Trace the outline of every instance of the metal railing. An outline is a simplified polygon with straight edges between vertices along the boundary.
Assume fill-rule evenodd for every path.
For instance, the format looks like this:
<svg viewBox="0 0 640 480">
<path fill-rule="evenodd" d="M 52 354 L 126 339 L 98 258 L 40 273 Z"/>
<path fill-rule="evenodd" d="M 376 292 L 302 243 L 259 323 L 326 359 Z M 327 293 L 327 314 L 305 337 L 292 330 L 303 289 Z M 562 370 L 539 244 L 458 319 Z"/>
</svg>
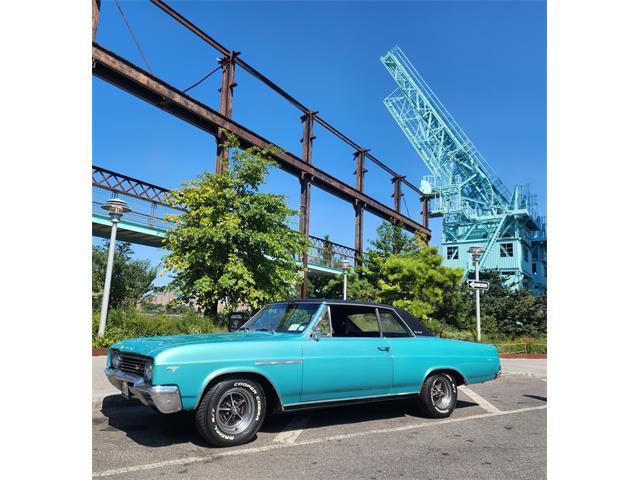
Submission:
<svg viewBox="0 0 640 480">
<path fill-rule="evenodd" d="M 123 216 L 124 221 L 163 230 L 171 229 L 175 225 L 165 219 L 167 215 L 185 213 L 185 209 L 174 207 L 166 203 L 170 190 L 93 165 L 92 180 L 92 213 L 108 217 L 101 207 L 109 198 L 119 197 L 125 199 L 132 211 Z M 341 268 L 341 264 L 345 261 L 354 266 L 356 257 L 356 250 L 350 247 L 313 236 L 309 236 L 309 262 L 315 264 L 333 268 Z"/>
<path fill-rule="evenodd" d="M 356 259 L 356 250 L 352 248 L 313 236 L 309 236 L 310 248 L 309 246 L 308 260 L 310 263 L 335 268 L 342 268 L 342 263 L 347 262 L 353 266 Z"/>
</svg>

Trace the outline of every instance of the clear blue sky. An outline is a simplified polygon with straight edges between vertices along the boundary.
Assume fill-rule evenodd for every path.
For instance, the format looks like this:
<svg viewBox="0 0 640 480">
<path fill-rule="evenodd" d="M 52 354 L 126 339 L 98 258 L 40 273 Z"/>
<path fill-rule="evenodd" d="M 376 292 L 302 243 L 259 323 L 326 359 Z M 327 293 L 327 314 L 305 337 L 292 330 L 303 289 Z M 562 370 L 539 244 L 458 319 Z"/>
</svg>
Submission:
<svg viewBox="0 0 640 480">
<path fill-rule="evenodd" d="M 228 48 L 242 51 L 241 57 L 365 148 L 417 185 L 428 171 L 385 108 L 381 100 L 396 87 L 378 58 L 398 43 L 506 185 L 527 183 L 538 198 L 540 214 L 546 213 L 546 3 L 514 1 L 430 2 L 173 2 L 168 3 Z M 98 79 L 93 78 L 93 163 L 140 179 L 171 188 L 214 167 L 215 145 L 213 137 Z M 216 66 L 217 53 L 147 1 L 120 1 L 156 76 L 184 89 Z M 299 154 L 301 131 L 298 111 L 239 69 L 234 97 L 233 118 L 279 145 Z M 353 246 L 353 207 L 315 188 L 312 194 L 311 235 L 329 234 L 334 241 Z M 141 66 L 145 67 L 113 1 L 103 0 L 97 42 Z M 354 185 L 352 150 L 317 127 L 313 164 Z M 299 185 L 296 178 L 276 169 L 270 175 L 265 190 L 285 194 L 292 209 L 299 205 Z M 365 192 L 392 205 L 390 179 L 378 168 L 371 165 L 365 181 Z M 188 93 L 218 109 L 219 72 Z M 365 240 L 373 238 L 380 219 L 368 213 L 365 217 Z M 158 262 L 162 252 L 146 247 L 134 246 L 137 255 Z M 419 220 L 418 196 L 406 195 L 409 214 Z M 432 220 L 433 244 L 440 244 L 440 220 Z"/>
</svg>

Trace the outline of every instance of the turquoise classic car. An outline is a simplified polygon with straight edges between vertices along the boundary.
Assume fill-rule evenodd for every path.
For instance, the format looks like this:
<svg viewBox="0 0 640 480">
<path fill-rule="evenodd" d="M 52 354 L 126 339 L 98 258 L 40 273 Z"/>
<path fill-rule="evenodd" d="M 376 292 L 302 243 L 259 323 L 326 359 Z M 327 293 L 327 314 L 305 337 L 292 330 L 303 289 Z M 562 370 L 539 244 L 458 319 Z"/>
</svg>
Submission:
<svg viewBox="0 0 640 480">
<path fill-rule="evenodd" d="M 230 446 L 245 443 L 254 438 L 268 414 L 286 411 L 412 397 L 425 417 L 440 418 L 450 416 L 456 406 L 457 386 L 487 381 L 499 377 L 501 367 L 495 346 L 439 338 L 432 335 L 422 324 L 403 309 L 387 305 L 337 300 L 306 300 L 268 304 L 235 332 L 221 334 L 187 335 L 130 339 L 113 345 L 109 350 L 105 374 L 126 398 L 135 398 L 164 414 L 194 409 L 197 429 L 205 440 L 215 446 Z"/>
</svg>

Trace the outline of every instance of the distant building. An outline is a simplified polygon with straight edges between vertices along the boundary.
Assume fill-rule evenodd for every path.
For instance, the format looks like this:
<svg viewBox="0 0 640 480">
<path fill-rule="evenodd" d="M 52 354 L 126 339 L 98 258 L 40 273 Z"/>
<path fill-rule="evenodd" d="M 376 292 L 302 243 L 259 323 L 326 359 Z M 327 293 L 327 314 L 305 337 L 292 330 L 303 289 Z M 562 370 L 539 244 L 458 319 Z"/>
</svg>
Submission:
<svg viewBox="0 0 640 480">
<path fill-rule="evenodd" d="M 143 302 L 149 304 L 163 306 L 167 306 L 177 298 L 177 295 L 173 292 L 160 292 L 144 297 Z"/>
</svg>

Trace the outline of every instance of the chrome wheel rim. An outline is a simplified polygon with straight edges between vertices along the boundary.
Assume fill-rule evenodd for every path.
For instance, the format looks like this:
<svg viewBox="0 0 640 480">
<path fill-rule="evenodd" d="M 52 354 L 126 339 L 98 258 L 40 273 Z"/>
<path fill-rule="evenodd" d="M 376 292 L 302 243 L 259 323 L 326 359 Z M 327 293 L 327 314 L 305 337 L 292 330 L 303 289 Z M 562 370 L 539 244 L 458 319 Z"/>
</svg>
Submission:
<svg viewBox="0 0 640 480">
<path fill-rule="evenodd" d="M 215 418 L 217 426 L 226 434 L 238 434 L 246 430 L 251 423 L 255 412 L 255 401 L 253 397 L 243 389 L 239 388 L 232 388 L 223 394 L 217 404 L 215 411 Z"/>
<path fill-rule="evenodd" d="M 441 410 L 447 410 L 451 405 L 453 397 L 453 390 L 451 384 L 442 378 L 437 378 L 433 383 L 431 389 L 431 398 L 433 405 L 437 408 Z"/>
</svg>

